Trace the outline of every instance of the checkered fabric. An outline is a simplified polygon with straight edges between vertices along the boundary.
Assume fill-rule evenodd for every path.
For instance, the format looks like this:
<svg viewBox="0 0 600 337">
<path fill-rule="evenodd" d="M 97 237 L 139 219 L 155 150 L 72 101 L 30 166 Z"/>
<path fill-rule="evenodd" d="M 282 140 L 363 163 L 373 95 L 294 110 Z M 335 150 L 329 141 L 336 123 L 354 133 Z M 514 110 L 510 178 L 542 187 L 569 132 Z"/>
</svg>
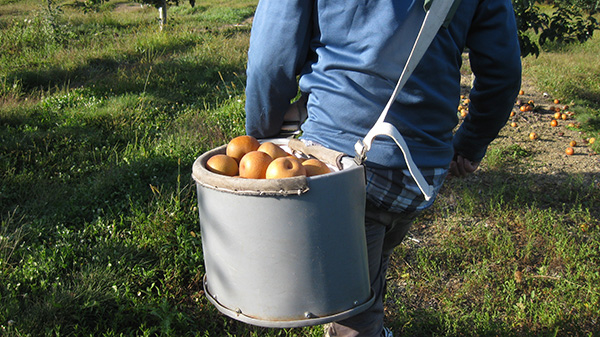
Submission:
<svg viewBox="0 0 600 337">
<path fill-rule="evenodd" d="M 367 186 L 366 184 L 367 199 L 380 208 L 394 212 L 410 212 L 422 210 L 432 205 L 435 198 L 426 201 L 419 188 L 407 169 L 401 170 L 396 170 L 382 169 L 367 167 L 366 172 Z M 433 185 L 436 193 L 439 191 L 449 170 L 443 168 L 421 169 L 422 173 L 428 183 Z"/>
</svg>

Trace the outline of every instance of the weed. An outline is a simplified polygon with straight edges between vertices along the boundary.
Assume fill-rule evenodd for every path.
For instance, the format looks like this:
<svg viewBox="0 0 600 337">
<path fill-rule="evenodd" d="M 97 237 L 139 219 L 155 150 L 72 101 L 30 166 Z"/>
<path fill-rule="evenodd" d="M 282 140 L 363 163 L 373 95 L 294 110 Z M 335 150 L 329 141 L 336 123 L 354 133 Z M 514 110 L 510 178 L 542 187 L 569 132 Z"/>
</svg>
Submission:
<svg viewBox="0 0 600 337">
<path fill-rule="evenodd" d="M 485 158 L 485 163 L 492 168 L 496 169 L 501 168 L 505 168 L 510 165 L 520 161 L 525 158 L 530 157 L 530 152 L 518 144 L 513 144 L 505 147 L 497 147 L 490 149 Z"/>
<path fill-rule="evenodd" d="M 242 22 L 245 19 L 253 15 L 254 11 L 254 7 L 238 8 L 225 8 L 221 7 L 219 8 L 212 8 L 208 10 L 200 16 L 200 20 L 201 19 L 214 23 L 221 24 L 233 24 Z"/>
<path fill-rule="evenodd" d="M 0 271 L 4 271 L 13 266 L 15 262 L 12 258 L 15 251 L 19 246 L 24 236 L 22 222 L 23 218 L 17 218 L 17 211 L 16 209 L 6 215 L 6 218 L 2 217 L 0 224 Z"/>
</svg>

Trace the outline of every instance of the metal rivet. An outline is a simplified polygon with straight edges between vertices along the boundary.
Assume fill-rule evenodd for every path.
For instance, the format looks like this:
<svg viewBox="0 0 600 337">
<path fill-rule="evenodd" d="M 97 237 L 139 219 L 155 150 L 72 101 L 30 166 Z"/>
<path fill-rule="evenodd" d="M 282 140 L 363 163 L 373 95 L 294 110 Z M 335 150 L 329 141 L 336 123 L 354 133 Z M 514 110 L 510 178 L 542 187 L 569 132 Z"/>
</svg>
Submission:
<svg viewBox="0 0 600 337">
<path fill-rule="evenodd" d="M 310 312 L 305 312 L 305 314 L 304 314 L 306 318 L 313 318 L 316 316 Z"/>
</svg>

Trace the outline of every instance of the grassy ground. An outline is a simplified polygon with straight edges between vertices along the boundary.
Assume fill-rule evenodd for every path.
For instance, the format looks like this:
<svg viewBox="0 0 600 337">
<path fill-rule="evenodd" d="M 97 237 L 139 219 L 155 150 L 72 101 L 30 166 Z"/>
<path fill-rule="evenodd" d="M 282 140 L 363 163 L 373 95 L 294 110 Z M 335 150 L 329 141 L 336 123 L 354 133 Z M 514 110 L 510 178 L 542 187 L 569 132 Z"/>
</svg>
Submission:
<svg viewBox="0 0 600 337">
<path fill-rule="evenodd" d="M 86 14 L 78 3 L 60 2 L 50 8 L 36 0 L 0 0 L 0 336 L 117 336 L 124 335 L 207 336 L 321 336 L 321 328 L 265 329 L 248 326 L 221 316 L 203 295 L 201 279 L 204 274 L 194 185 L 190 178 L 192 162 L 202 153 L 243 132 L 244 72 L 250 25 L 246 24 L 257 1 L 203 1 L 192 9 L 187 2 L 170 9 L 170 24 L 159 33 L 155 8 L 123 7 L 127 2 L 111 1 Z M 597 320 L 600 315 L 600 255 L 599 189 L 597 173 L 565 175 L 564 180 L 548 185 L 541 174 L 527 173 L 527 153 L 500 148 L 479 174 L 467 180 L 449 180 L 436 205 L 417 221 L 410 239 L 397 249 L 387 299 L 388 323 L 396 332 L 419 336 L 476 335 L 530 336 L 563 335 L 590 336 L 600 334 Z M 600 43 L 597 38 L 587 45 L 553 50 L 537 59 L 525 59 L 525 75 L 541 89 L 576 101 L 582 125 L 590 135 L 599 135 L 600 62 L 596 62 Z"/>
</svg>

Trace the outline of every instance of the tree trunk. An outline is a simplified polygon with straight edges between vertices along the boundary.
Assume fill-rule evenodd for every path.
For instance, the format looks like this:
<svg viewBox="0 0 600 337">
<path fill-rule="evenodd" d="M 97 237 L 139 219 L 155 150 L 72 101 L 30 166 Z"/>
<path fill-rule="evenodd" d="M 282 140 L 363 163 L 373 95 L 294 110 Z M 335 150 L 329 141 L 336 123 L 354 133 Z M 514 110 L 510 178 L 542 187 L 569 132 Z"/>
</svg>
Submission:
<svg viewBox="0 0 600 337">
<path fill-rule="evenodd" d="M 161 0 L 158 5 L 159 17 L 160 30 L 162 31 L 165 24 L 166 25 L 167 23 L 167 5 L 166 0 Z"/>
</svg>

